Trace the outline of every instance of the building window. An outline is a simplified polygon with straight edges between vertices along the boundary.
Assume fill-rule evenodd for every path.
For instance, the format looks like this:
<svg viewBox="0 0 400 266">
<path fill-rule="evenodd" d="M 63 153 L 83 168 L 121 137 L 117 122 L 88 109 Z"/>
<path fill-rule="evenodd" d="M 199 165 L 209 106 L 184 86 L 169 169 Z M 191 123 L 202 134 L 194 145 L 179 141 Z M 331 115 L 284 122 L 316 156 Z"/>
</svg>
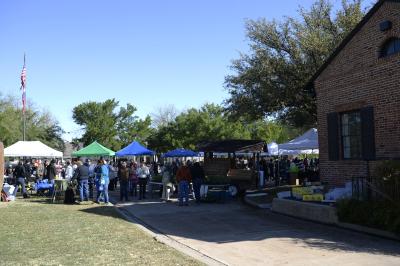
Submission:
<svg viewBox="0 0 400 266">
<path fill-rule="evenodd" d="M 398 38 L 392 38 L 387 41 L 386 41 L 382 47 L 381 51 L 380 56 L 383 57 L 389 56 L 400 52 L 400 39 Z"/>
<path fill-rule="evenodd" d="M 341 133 L 343 159 L 360 159 L 362 156 L 362 150 L 361 121 L 361 115 L 360 111 L 354 111 L 352 112 L 342 113 L 340 117 L 341 127 Z"/>
</svg>

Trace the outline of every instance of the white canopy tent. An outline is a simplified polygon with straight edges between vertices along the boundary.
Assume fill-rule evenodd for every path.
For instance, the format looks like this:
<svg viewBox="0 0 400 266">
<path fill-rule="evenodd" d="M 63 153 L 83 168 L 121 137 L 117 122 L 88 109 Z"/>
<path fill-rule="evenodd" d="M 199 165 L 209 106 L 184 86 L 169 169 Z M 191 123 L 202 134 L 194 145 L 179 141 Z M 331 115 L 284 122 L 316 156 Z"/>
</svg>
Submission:
<svg viewBox="0 0 400 266">
<path fill-rule="evenodd" d="M 39 141 L 19 141 L 4 149 L 4 157 L 32 157 L 37 158 L 41 157 L 48 158 L 62 158 L 64 153 L 51 148 Z"/>
<path fill-rule="evenodd" d="M 306 132 L 302 135 L 288 142 L 283 144 L 279 144 L 279 150 L 293 151 L 310 150 L 312 154 L 313 153 L 317 153 L 316 149 L 317 150 L 319 149 L 317 128 L 312 128 Z"/>
<path fill-rule="evenodd" d="M 279 155 L 291 155 L 308 154 L 319 154 L 319 149 L 307 149 L 305 150 L 279 150 Z"/>
<path fill-rule="evenodd" d="M 279 155 L 279 147 L 277 143 L 276 142 L 272 142 L 268 144 L 267 143 L 268 155 L 270 156 L 274 156 Z"/>
</svg>

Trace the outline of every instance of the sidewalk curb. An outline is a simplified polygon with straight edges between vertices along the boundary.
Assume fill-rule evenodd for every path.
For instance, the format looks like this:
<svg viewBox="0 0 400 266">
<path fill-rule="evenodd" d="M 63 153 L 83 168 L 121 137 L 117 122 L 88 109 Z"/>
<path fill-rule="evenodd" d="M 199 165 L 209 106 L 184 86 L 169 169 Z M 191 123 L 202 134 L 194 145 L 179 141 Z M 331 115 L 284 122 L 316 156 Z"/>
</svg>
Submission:
<svg viewBox="0 0 400 266">
<path fill-rule="evenodd" d="M 336 221 L 329 222 L 300 216 L 296 213 L 291 213 L 287 212 L 279 211 L 273 208 L 269 211 L 276 214 L 290 217 L 301 220 L 306 221 L 312 222 L 328 226 L 335 227 L 339 229 L 346 230 L 366 235 L 377 237 L 394 241 L 400 241 L 400 236 L 394 233 L 382 230 L 364 226 L 355 224 L 346 223 L 338 221 L 338 219 L 336 216 Z"/>
<path fill-rule="evenodd" d="M 201 252 L 164 234 L 164 233 L 153 227 L 137 217 L 133 214 L 126 210 L 124 206 L 119 206 L 118 204 L 114 204 L 114 207 L 120 215 L 124 217 L 125 219 L 139 227 L 140 229 L 151 236 L 157 241 L 175 249 L 203 263 L 207 265 L 218 266 L 224 266 L 228 265 L 228 264 L 211 257 Z"/>
<path fill-rule="evenodd" d="M 341 228 L 354 231 L 356 232 L 360 232 L 366 234 L 388 239 L 396 241 L 400 241 L 400 236 L 395 234 L 391 232 L 378 229 L 364 226 L 355 224 L 346 223 L 342 222 L 338 222 L 336 225 Z"/>
<path fill-rule="evenodd" d="M 252 207 L 258 208 L 260 209 L 264 209 L 271 210 L 272 206 L 272 204 L 261 204 L 257 203 L 250 199 L 246 196 L 243 198 L 243 202 L 248 205 Z"/>
</svg>

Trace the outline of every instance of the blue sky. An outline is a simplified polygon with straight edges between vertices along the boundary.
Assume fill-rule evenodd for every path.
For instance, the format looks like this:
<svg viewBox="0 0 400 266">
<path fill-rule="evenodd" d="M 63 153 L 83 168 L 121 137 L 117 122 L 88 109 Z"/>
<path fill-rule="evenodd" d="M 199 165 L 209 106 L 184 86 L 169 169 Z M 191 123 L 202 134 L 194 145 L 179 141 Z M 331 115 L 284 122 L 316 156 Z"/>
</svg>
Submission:
<svg viewBox="0 0 400 266">
<path fill-rule="evenodd" d="M 207 102 L 221 103 L 228 95 L 223 87 L 224 78 L 229 72 L 230 61 L 249 48 L 245 35 L 244 24 L 246 19 L 266 18 L 279 20 L 284 16 L 295 16 L 299 5 L 308 7 L 313 1 L 289 0 L 274 1 L 264 0 L 143 0 L 139 1 L 119 0 L 68 0 L 61 1 L 39 0 L 33 1 L 5 0 L 0 2 L 0 93 L 19 95 L 19 77 L 23 61 L 23 53 L 27 53 L 27 98 L 39 107 L 49 110 L 60 123 L 64 130 L 73 131 L 79 128 L 72 120 L 72 107 L 86 101 L 102 101 L 109 98 L 116 98 L 122 104 L 131 103 L 138 108 L 137 116 L 143 117 L 154 111 L 156 107 L 173 104 L 180 110 L 190 107 L 199 107 Z M 75 135 L 64 135 L 68 140 Z M 374 1 L 366 1 L 367 6 Z"/>
</svg>

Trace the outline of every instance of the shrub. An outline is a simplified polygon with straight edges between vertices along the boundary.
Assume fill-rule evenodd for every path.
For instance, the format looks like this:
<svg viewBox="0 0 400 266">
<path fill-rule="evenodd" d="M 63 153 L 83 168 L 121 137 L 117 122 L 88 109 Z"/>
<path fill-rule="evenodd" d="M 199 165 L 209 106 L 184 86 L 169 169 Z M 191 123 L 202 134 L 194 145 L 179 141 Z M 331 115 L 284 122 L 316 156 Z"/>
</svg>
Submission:
<svg viewBox="0 0 400 266">
<path fill-rule="evenodd" d="M 400 161 L 388 160 L 390 161 L 384 161 L 377 166 L 375 170 L 375 176 L 381 178 L 385 181 L 390 182 L 394 182 L 400 180 Z"/>
<path fill-rule="evenodd" d="M 395 233 L 400 234 L 400 210 L 397 205 L 389 201 L 361 201 L 353 199 L 345 199 L 337 202 L 337 211 L 338 217 L 340 221 L 345 222 L 352 223 L 375 228 L 390 231 Z"/>
<path fill-rule="evenodd" d="M 390 199 L 395 202 L 400 202 L 400 161 L 390 160 L 392 161 L 384 161 L 379 164 L 376 168 L 374 172 L 374 178 L 372 181 L 373 185 L 381 192 L 384 194 L 387 199 Z"/>
</svg>

